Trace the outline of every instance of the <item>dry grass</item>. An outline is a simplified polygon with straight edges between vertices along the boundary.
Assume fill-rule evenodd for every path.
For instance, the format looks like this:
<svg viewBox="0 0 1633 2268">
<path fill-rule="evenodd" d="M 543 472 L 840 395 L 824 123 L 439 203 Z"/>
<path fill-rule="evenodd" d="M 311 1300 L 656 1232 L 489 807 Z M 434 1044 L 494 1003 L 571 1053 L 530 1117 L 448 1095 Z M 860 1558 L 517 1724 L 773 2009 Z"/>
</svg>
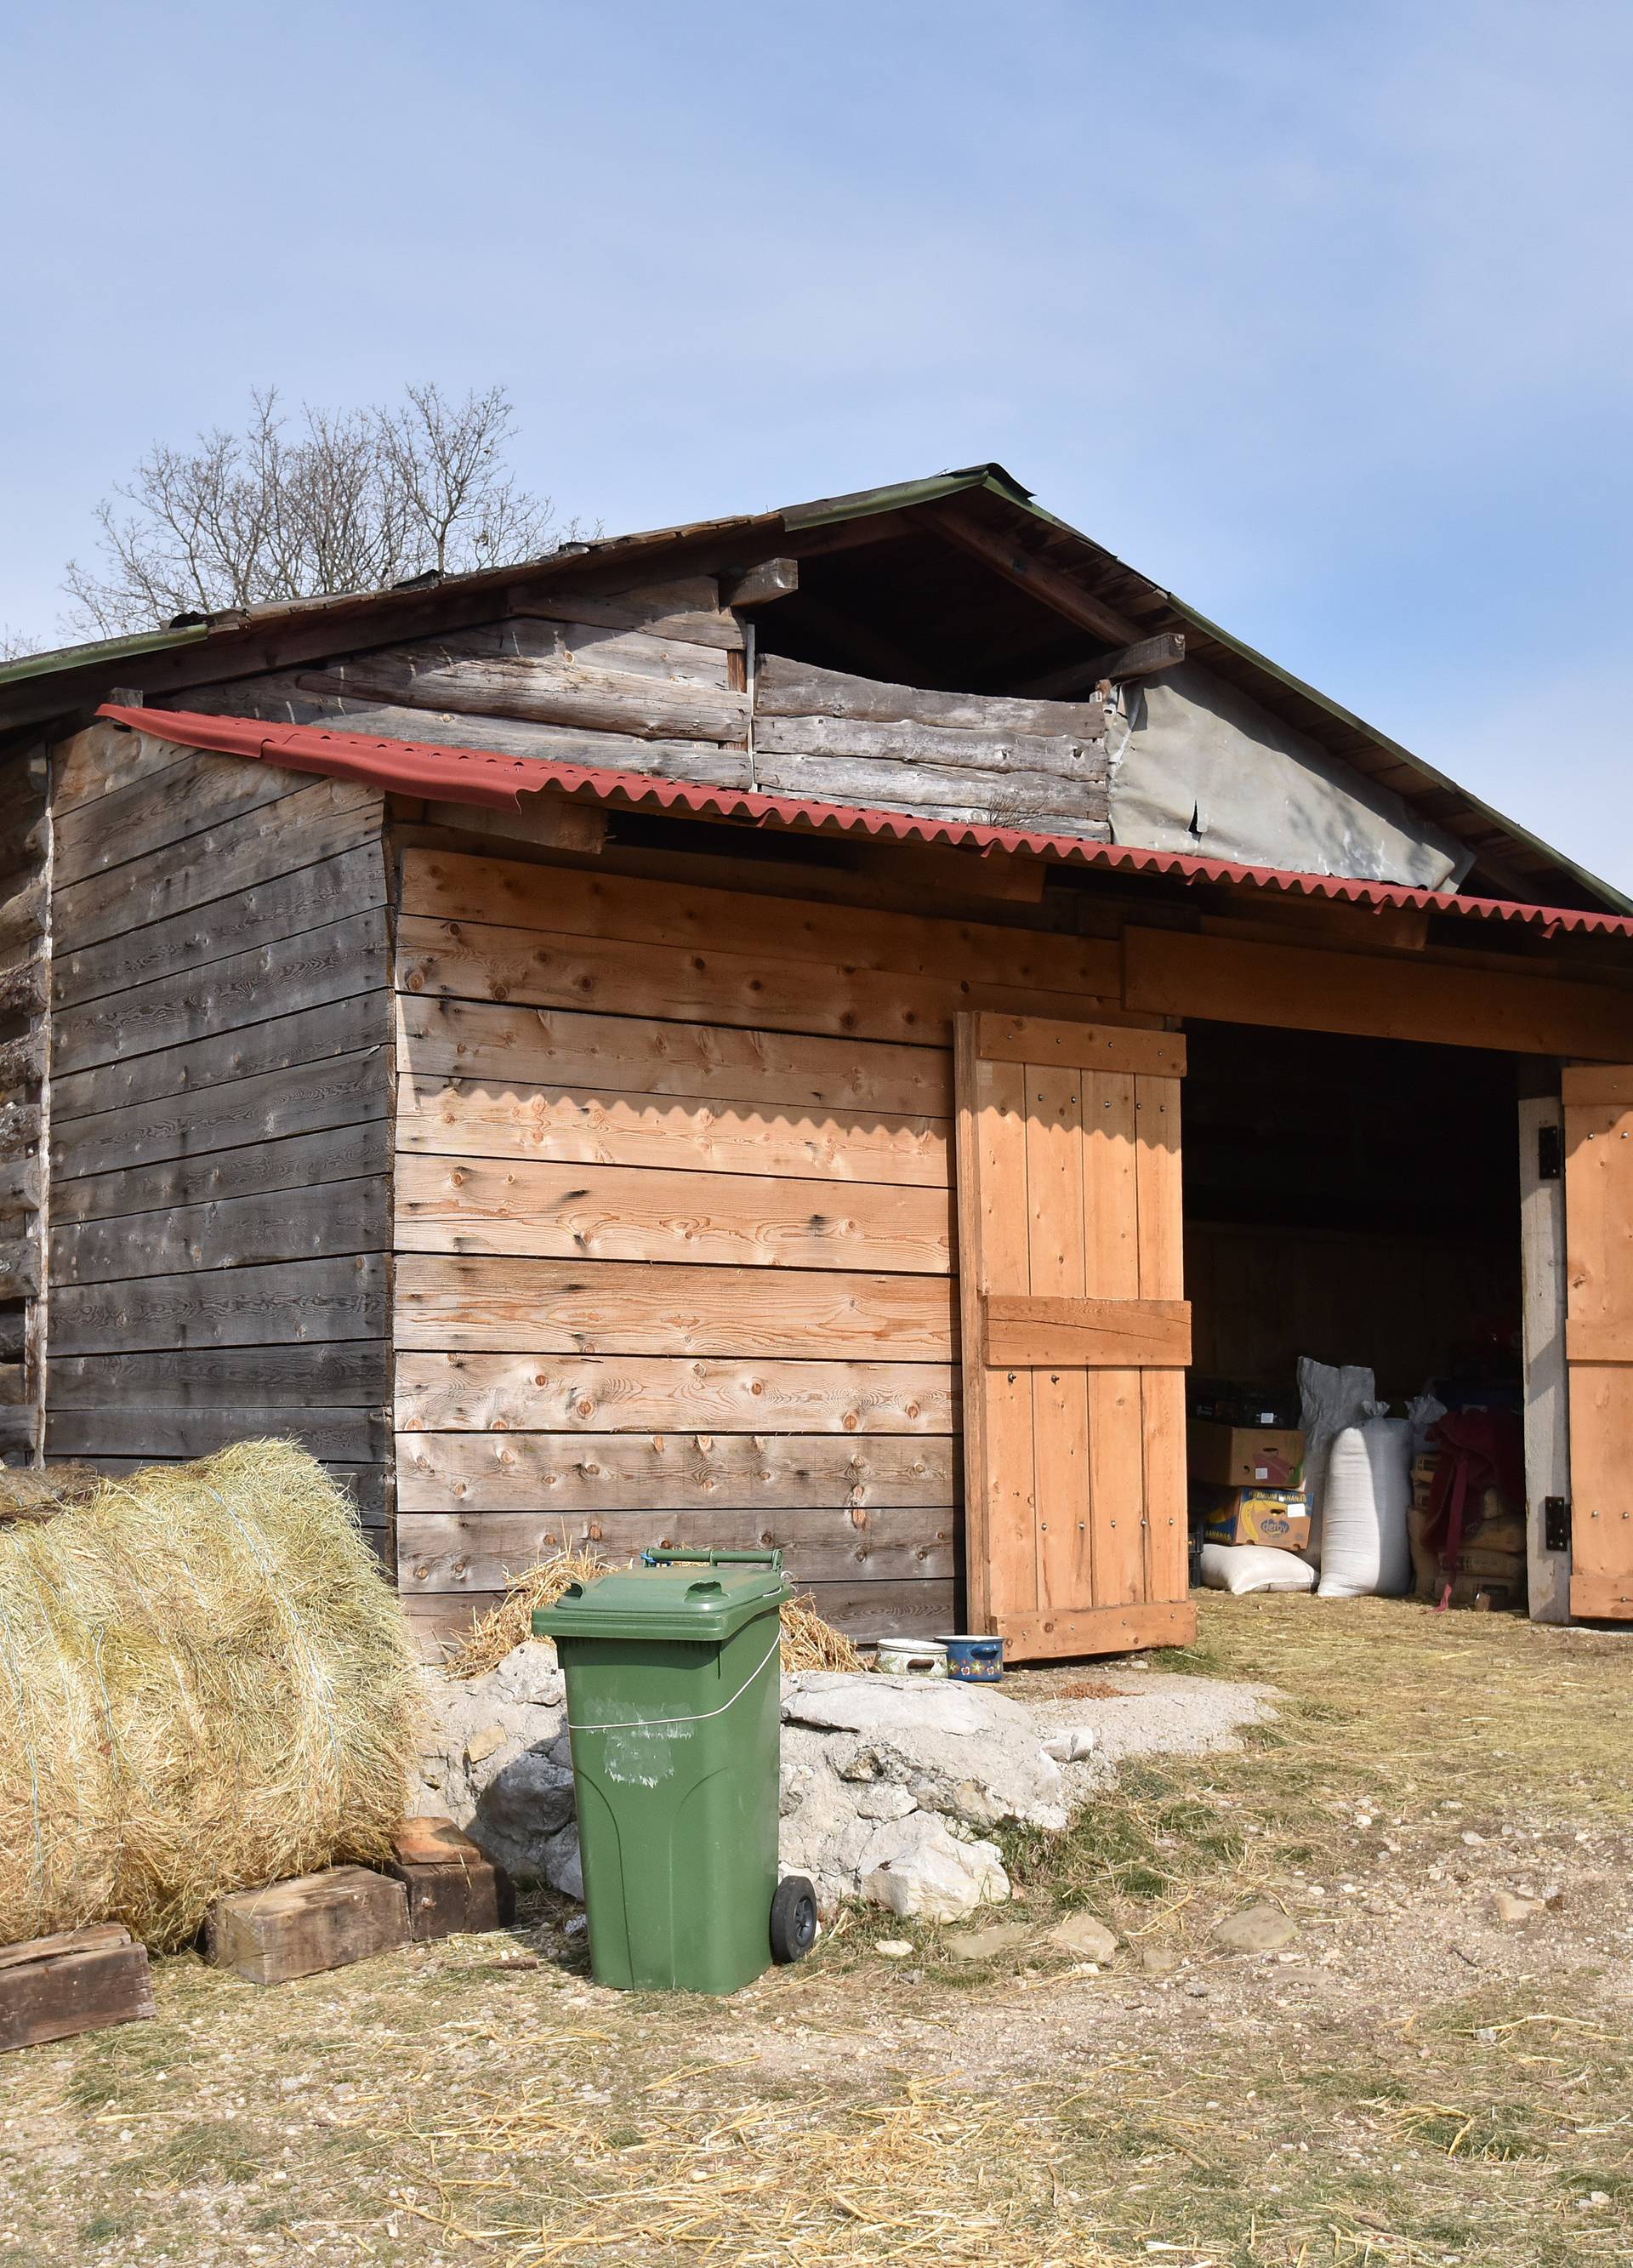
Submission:
<svg viewBox="0 0 1633 2268">
<path fill-rule="evenodd" d="M 572 1582 L 588 1582 L 614 1566 L 635 1563 L 607 1561 L 589 1552 L 571 1551 L 554 1555 L 511 1581 L 504 1596 L 448 1650 L 445 1667 L 450 1675 L 467 1680 L 496 1668 L 513 1648 L 531 1637 L 533 1612 L 553 1606 Z M 861 1670 L 868 1665 L 850 1640 L 822 1619 L 809 1595 L 789 1600 L 782 1610 L 782 1666 L 784 1670 L 810 1669 Z"/>
<path fill-rule="evenodd" d="M 1276 1681 L 1284 1698 L 1241 1752 L 1165 1762 L 1160 1790 L 1135 1774 L 1106 1793 L 1013 1912 L 1026 1941 L 982 1967 L 954 1963 L 941 1932 L 890 1916 L 850 1916 L 812 1955 L 725 2004 L 599 1991 L 558 1901 L 530 1905 L 513 1940 L 459 1939 L 263 1992 L 185 1957 L 156 1964 L 159 2020 L 6 2059 L 8 2131 L 0 2139 L 0 2268 L 132 2268 L 308 2260 L 326 2268 L 826 2268 L 936 2262 L 1028 2268 L 1585 2268 L 1633 2262 L 1633 2055 L 1627 1962 L 1633 1939 L 1633 1744 L 1628 1723 L 1633 1643 L 1361 1602 L 1253 1602 L 1203 1601 L 1203 1642 L 1174 1667 Z M 1290 1961 L 1221 1960 L 1207 1945 L 1215 1912 L 1261 1894 L 1284 1903 L 1299 1924 Z M 1084 1976 L 1044 1933 L 1092 1880 L 1131 1939 L 1110 1973 Z M 1490 1884 L 1562 1883 L 1561 1909 L 1513 1931 L 1491 1918 Z M 1124 1889 L 1091 1839 L 1126 1830 L 1150 1885 Z M 1153 1937 L 1181 1967 L 1149 1971 L 1139 1955 Z M 911 1960 L 881 1958 L 878 1940 L 905 1936 Z"/>
<path fill-rule="evenodd" d="M 94 1498 L 103 1484 L 104 1476 L 93 1469 L 70 1462 L 43 1468 L 0 1467 L 0 1522 L 15 1520 L 42 1521 Z"/>
<path fill-rule="evenodd" d="M 243 1443 L 201 1463 L 156 1467 L 110 1482 L 47 1521 L 18 1521 L 0 1528 L 0 1940 L 14 1941 L 107 1918 L 122 1921 L 156 1949 L 186 1943 L 217 1895 L 344 1859 L 382 1857 L 401 1807 L 420 1687 L 398 1609 L 359 1533 L 349 1499 L 292 1443 Z"/>
</svg>

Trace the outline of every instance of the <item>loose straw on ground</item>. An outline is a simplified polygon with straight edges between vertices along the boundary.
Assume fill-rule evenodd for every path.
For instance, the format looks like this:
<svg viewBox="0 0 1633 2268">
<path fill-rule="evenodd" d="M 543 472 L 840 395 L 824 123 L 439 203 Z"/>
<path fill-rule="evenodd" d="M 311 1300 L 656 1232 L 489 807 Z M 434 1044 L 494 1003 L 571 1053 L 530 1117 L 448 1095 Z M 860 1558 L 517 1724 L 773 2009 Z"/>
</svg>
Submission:
<svg viewBox="0 0 1633 2268">
<path fill-rule="evenodd" d="M 607 1562 L 587 1551 L 567 1551 L 550 1557 L 511 1580 L 504 1597 L 449 1651 L 445 1668 L 454 1678 L 469 1679 L 496 1668 L 515 1647 L 531 1637 L 533 1611 L 554 1605 L 572 1581 L 587 1582 L 629 1561 Z M 822 1618 L 808 1594 L 789 1601 L 782 1609 L 782 1667 L 785 1672 L 814 1668 L 859 1672 L 868 1666 L 852 1641 Z"/>
</svg>

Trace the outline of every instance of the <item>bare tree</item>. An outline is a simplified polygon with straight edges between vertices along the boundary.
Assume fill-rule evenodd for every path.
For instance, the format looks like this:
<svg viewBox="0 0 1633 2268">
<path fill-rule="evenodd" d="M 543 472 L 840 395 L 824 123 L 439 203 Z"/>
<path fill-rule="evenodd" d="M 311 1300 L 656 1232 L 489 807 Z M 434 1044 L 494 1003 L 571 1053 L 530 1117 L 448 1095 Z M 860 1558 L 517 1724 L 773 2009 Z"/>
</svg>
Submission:
<svg viewBox="0 0 1633 2268">
<path fill-rule="evenodd" d="M 386 585 L 419 574 L 511 564 L 541 553 L 552 538 L 577 534 L 555 523 L 550 500 L 522 490 L 506 460 L 514 430 L 511 405 L 501 387 L 452 402 L 433 385 L 407 387 L 401 405 L 334 412 L 305 406 L 291 427 L 273 389 L 255 393 L 245 432 L 202 433 L 190 449 L 155 442 L 129 482 L 99 508 L 100 565 L 90 569 L 70 561 L 65 580 L 72 628 L 82 634 L 114 635 L 162 626 L 180 615 Z"/>
</svg>

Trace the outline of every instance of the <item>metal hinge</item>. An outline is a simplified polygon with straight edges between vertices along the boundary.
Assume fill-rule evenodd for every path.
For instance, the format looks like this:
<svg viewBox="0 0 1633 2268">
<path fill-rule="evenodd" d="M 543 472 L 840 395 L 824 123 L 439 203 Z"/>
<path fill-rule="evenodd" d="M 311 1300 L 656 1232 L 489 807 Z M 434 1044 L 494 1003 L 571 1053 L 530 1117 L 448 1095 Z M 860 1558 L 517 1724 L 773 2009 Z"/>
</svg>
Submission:
<svg viewBox="0 0 1633 2268">
<path fill-rule="evenodd" d="M 1571 1543 L 1570 1500 L 1560 1496 L 1548 1496 L 1543 1501 L 1544 1545 L 1549 1552 L 1569 1552 Z"/>
<path fill-rule="evenodd" d="M 1558 1123 L 1543 1123 L 1538 1127 L 1538 1176 L 1541 1181 L 1560 1181 L 1563 1177 L 1563 1130 Z"/>
</svg>

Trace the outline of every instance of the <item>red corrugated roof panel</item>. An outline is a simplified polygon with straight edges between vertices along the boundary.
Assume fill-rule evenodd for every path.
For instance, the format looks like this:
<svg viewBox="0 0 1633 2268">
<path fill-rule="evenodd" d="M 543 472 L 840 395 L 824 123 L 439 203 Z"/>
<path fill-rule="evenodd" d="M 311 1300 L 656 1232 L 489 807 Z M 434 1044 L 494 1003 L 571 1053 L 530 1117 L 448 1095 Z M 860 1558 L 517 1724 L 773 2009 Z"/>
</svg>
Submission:
<svg viewBox="0 0 1633 2268">
<path fill-rule="evenodd" d="M 98 715 L 180 745 L 270 762 L 291 770 L 369 781 L 382 789 L 474 806 L 519 809 L 521 795 L 546 791 L 634 809 L 644 807 L 807 831 L 835 832 L 1033 857 L 1110 871 L 1163 876 L 1188 883 L 1232 884 L 1361 905 L 1394 907 L 1538 926 L 1546 931 L 1633 938 L 1633 917 L 1431 891 L 1394 884 L 1242 865 L 1180 853 L 777 796 L 645 775 L 519 758 L 450 745 L 413 742 L 254 720 L 104 704 Z"/>
</svg>

